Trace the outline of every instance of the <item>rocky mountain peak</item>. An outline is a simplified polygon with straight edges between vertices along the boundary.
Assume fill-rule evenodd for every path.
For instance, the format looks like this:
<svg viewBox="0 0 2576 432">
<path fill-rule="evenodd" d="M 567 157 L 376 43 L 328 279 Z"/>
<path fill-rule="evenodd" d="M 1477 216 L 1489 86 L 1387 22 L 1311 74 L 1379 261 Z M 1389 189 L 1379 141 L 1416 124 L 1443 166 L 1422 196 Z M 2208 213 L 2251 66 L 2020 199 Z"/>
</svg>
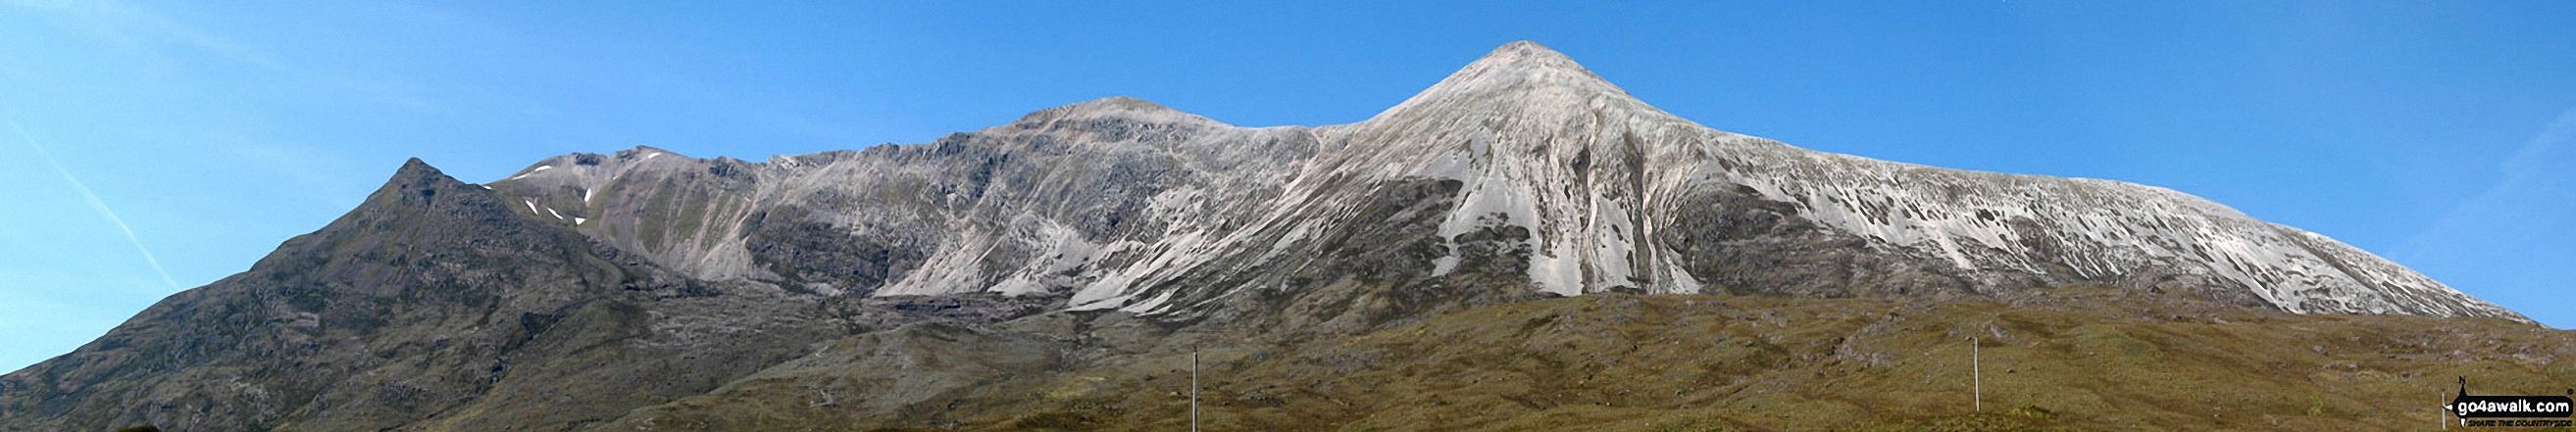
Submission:
<svg viewBox="0 0 2576 432">
<path fill-rule="evenodd" d="M 404 162 L 388 180 L 384 188 L 397 188 L 407 185 L 436 185 L 456 181 L 438 169 L 415 157 Z"/>
<path fill-rule="evenodd" d="M 1504 45 L 1450 75 L 1438 83 L 1372 119 L 1376 121 L 1431 117 L 1488 117 L 1499 115 L 1535 120 L 1587 111 L 1606 110 L 1662 113 L 1641 102 L 1563 54 L 1533 42 L 1521 41 Z"/>
<path fill-rule="evenodd" d="M 478 187 L 455 179 L 417 158 L 411 158 L 404 163 L 389 180 L 367 199 L 367 206 L 413 209 L 447 210 L 459 207 L 487 207 L 498 201 Z"/>
<path fill-rule="evenodd" d="M 1551 68 L 1589 73 L 1584 68 L 1569 57 L 1557 51 L 1532 41 L 1523 40 L 1509 43 L 1498 47 L 1479 59 L 1476 64 L 1505 65 L 1534 68 Z"/>
</svg>

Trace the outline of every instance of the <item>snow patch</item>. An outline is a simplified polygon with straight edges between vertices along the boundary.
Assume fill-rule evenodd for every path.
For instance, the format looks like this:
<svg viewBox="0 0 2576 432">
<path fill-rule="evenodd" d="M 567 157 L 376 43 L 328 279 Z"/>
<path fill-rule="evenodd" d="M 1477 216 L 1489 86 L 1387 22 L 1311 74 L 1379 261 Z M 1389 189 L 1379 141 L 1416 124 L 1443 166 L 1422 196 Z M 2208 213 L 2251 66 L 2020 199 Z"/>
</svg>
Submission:
<svg viewBox="0 0 2576 432">
<path fill-rule="evenodd" d="M 1455 270 L 1462 260 L 1453 252 L 1449 254 L 1433 259 L 1434 266 L 1432 276 L 1444 276 L 1449 274 Z"/>
<path fill-rule="evenodd" d="M 1161 306 L 1171 298 L 1178 290 L 1164 292 L 1147 300 L 1119 308 L 1120 311 L 1138 314 L 1146 314 L 1154 311 L 1155 308 Z"/>
<path fill-rule="evenodd" d="M 1030 245 L 1029 249 L 1040 258 L 1030 260 L 1028 265 L 986 290 L 1012 296 L 1041 293 L 1055 287 L 1071 286 L 1073 282 L 1069 275 L 1096 259 L 1101 247 L 1084 239 L 1078 231 L 1051 220 L 1036 220 L 1036 229 L 1013 233 L 1014 240 Z"/>
<path fill-rule="evenodd" d="M 1150 280 L 1160 272 L 1184 269 L 1197 262 L 1202 262 L 1214 256 L 1203 248 L 1207 240 L 1204 231 L 1192 231 L 1164 237 L 1162 241 L 1149 245 L 1138 245 L 1137 249 L 1153 249 L 1153 256 L 1104 275 L 1079 290 L 1069 301 L 1072 310 L 1093 310 L 1120 306 L 1131 300 L 1136 293 L 1128 292 L 1131 287 L 1151 286 L 1140 282 Z"/>
<path fill-rule="evenodd" d="M 1685 269 L 1675 260 L 1671 260 L 1664 263 L 1664 267 L 1671 285 L 1671 292 L 1687 294 L 1692 293 L 1702 293 L 1705 288 L 1703 284 Z"/>
<path fill-rule="evenodd" d="M 958 236 L 955 247 L 944 247 L 936 251 L 917 268 L 898 281 L 887 285 L 878 291 L 878 295 L 935 295 L 968 292 L 983 288 L 984 258 L 993 251 L 999 243 L 995 236 L 970 234 Z"/>
<path fill-rule="evenodd" d="M 544 171 L 554 168 L 552 165 L 543 165 L 545 166 L 540 166 L 520 175 L 509 178 L 508 180 L 515 180 L 526 177 Z"/>
</svg>

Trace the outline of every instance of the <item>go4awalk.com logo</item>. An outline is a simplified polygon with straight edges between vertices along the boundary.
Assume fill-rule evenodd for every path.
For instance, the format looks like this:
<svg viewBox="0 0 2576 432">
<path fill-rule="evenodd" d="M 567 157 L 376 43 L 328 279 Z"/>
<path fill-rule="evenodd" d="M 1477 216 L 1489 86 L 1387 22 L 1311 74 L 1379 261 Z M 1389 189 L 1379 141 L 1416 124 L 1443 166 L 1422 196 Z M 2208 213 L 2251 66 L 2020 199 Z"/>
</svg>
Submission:
<svg viewBox="0 0 2576 432">
<path fill-rule="evenodd" d="M 2460 392 L 2450 403 L 2443 406 L 2444 410 L 2456 417 L 2462 426 L 2529 427 L 2566 427 L 2576 425 L 2576 421 L 2571 421 L 2571 398 L 2567 396 L 2478 396 L 2467 394 L 2465 377 L 2460 377 Z M 2576 395 L 2576 390 L 2570 390 L 2570 395 Z"/>
</svg>

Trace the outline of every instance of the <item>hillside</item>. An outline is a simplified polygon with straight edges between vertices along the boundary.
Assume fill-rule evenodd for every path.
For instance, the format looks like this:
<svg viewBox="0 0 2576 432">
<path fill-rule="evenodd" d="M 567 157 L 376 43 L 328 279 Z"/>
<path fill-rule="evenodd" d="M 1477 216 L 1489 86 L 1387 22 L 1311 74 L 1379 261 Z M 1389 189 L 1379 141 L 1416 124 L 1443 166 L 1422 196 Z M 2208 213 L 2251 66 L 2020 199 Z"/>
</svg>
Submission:
<svg viewBox="0 0 2576 432">
<path fill-rule="evenodd" d="M 2066 287 L 2009 300 L 1928 304 L 1869 300 L 1697 295 L 1596 295 L 1481 306 L 1350 337 L 1238 339 L 1234 334 L 1181 329 L 1160 340 L 1099 339 L 1111 353 L 1086 361 L 1043 363 L 967 359 L 977 345 L 1015 338 L 988 333 L 936 342 L 842 341 L 829 351 L 898 345 L 940 353 L 922 361 L 967 361 L 992 369 L 979 389 L 911 403 L 909 409 L 867 416 L 878 370 L 776 367 L 712 393 L 633 413 L 616 425 L 654 424 L 706 430 L 870 430 L 880 425 L 1005 430 L 1172 430 L 1186 428 L 1188 346 L 1197 344 L 1203 355 L 1203 414 L 1208 430 L 1776 430 L 1837 429 L 1937 430 L 2418 430 L 2438 427 L 2436 415 L 2463 376 L 2476 394 L 2562 394 L 2575 379 L 2576 334 L 2503 320 L 2384 316 L 2302 315 L 2241 308 L 2182 295 L 2137 293 L 2108 287 Z M 1971 335 L 1979 337 L 1985 412 L 1971 410 Z M 994 326 L 1001 329 L 1045 328 L 1077 318 L 1035 317 Z M 1090 322 L 1115 328 L 1134 321 L 1103 315 Z M 1085 337 L 1037 330 L 1032 334 L 1079 340 Z M 816 404 L 823 393 L 840 395 L 837 401 Z"/>
</svg>

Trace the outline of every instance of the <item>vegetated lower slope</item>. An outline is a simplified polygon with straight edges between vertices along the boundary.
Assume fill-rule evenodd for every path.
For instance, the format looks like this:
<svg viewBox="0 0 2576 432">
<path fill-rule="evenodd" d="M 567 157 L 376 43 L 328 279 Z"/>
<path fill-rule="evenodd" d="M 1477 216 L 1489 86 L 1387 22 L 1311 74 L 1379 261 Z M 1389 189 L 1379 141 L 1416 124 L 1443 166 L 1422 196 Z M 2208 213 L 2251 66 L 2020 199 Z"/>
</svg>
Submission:
<svg viewBox="0 0 2576 432">
<path fill-rule="evenodd" d="M 2288 314 L 2243 308 L 2189 297 L 2087 286 L 2043 290 L 2015 299 L 1937 303 L 1710 295 L 1598 295 L 1485 305 L 1352 336 L 1269 336 L 1144 325 L 1126 316 L 1049 314 L 983 327 L 928 326 L 851 339 L 702 396 L 638 411 L 605 429 L 655 425 L 664 430 L 867 430 L 879 428 L 957 428 L 977 430 L 1179 430 L 1187 428 L 1190 350 L 1203 353 L 1201 412 L 1207 430 L 1795 430 L 1828 429 L 1949 430 L 2175 430 L 2179 429 L 2414 430 L 2439 427 L 2439 409 L 2465 376 L 2477 394 L 2563 394 L 2576 377 L 2576 332 L 2552 330 L 2502 319 Z M 1973 410 L 1972 354 L 1981 358 L 1984 412 Z M 972 382 L 949 393 L 915 393 L 917 381 Z M 910 406 L 881 413 L 890 399 Z"/>
</svg>

